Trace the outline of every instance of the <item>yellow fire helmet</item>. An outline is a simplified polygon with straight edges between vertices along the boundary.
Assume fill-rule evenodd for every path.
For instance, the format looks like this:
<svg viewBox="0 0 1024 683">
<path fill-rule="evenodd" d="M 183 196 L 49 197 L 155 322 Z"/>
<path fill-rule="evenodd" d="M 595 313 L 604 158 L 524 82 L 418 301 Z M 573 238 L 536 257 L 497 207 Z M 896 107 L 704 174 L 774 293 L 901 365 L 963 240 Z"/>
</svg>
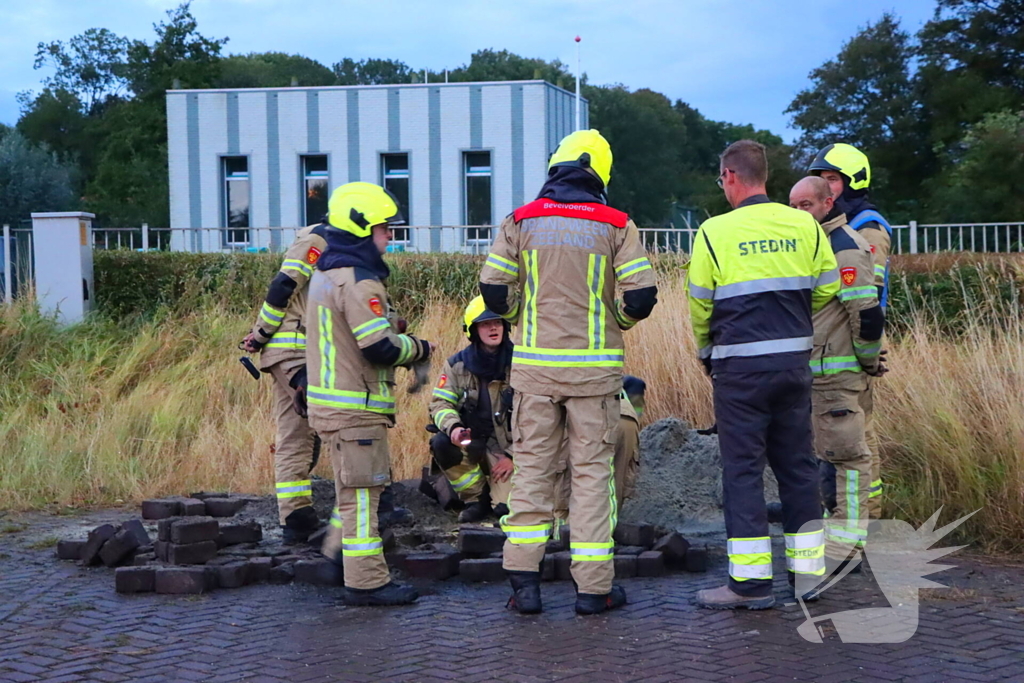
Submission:
<svg viewBox="0 0 1024 683">
<path fill-rule="evenodd" d="M 843 143 L 831 144 L 820 150 L 808 169 L 809 174 L 818 175 L 825 170 L 838 172 L 848 177 L 850 189 L 855 190 L 867 189 L 870 185 L 871 173 L 868 157 L 854 146 Z"/>
<path fill-rule="evenodd" d="M 471 338 L 472 325 L 488 320 L 501 319 L 501 316 L 487 309 L 482 296 L 476 296 L 469 304 L 465 310 L 464 317 L 464 331 L 468 339 Z"/>
<path fill-rule="evenodd" d="M 361 182 L 353 182 L 337 187 L 331 194 L 328 205 L 328 220 L 331 226 L 348 232 L 361 238 L 370 236 L 374 225 L 385 223 L 391 225 L 405 223 L 394 195 L 382 187 L 371 183 Z"/>
<path fill-rule="evenodd" d="M 596 129 L 576 131 L 563 138 L 549 161 L 548 170 L 556 166 L 570 166 L 593 170 L 606 188 L 609 182 L 613 159 L 612 151 L 608 142 Z"/>
</svg>

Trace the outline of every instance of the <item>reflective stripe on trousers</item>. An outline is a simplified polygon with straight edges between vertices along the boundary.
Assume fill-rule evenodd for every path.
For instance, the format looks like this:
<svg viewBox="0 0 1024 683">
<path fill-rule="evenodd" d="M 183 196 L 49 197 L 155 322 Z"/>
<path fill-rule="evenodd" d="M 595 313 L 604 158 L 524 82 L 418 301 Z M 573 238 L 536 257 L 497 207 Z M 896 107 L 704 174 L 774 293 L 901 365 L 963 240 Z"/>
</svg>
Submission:
<svg viewBox="0 0 1024 683">
<path fill-rule="evenodd" d="M 745 538 L 729 539 L 727 543 L 727 549 L 729 557 L 729 576 L 738 581 L 744 581 L 750 579 L 772 579 L 772 558 L 770 537 L 761 537 L 759 538 Z"/>
<path fill-rule="evenodd" d="M 517 544 L 538 543 L 545 543 L 549 540 L 552 524 L 541 524 L 543 525 L 525 526 L 512 526 L 502 525 L 502 530 L 506 535 L 509 542 Z"/>
<path fill-rule="evenodd" d="M 574 561 L 605 561 L 612 560 L 614 556 L 614 542 L 604 542 L 582 543 L 572 542 L 570 538 L 570 543 L 571 559 Z"/>
<path fill-rule="evenodd" d="M 304 481 L 282 482 L 276 483 L 276 494 L 278 499 L 298 497 L 312 496 L 312 486 L 310 480 L 302 480 Z"/>
<path fill-rule="evenodd" d="M 369 489 L 359 487 L 356 491 L 356 530 L 357 536 L 342 538 L 342 555 L 352 557 L 383 554 L 383 545 L 381 537 L 370 537 L 370 514 L 376 514 L 376 510 L 370 510 L 370 500 Z"/>
<path fill-rule="evenodd" d="M 823 530 L 792 534 L 784 534 L 786 549 L 787 568 L 790 572 L 817 575 L 822 575 L 825 570 L 824 552 L 825 548 Z"/>
<path fill-rule="evenodd" d="M 468 472 L 451 483 L 456 492 L 461 492 L 472 485 L 483 476 L 482 470 L 478 464 L 473 469 Z"/>
</svg>

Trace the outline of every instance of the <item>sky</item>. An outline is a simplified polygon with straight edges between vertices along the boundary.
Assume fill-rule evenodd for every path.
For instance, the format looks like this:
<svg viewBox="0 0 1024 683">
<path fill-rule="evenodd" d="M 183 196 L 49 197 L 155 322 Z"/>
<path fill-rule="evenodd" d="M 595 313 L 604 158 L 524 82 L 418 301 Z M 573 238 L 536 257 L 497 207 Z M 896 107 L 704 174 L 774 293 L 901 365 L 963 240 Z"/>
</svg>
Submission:
<svg viewBox="0 0 1024 683">
<path fill-rule="evenodd" d="M 445 69 L 469 62 L 470 55 L 478 49 L 506 49 L 519 55 L 576 63 L 575 35 L 580 35 L 581 66 L 592 84 L 620 83 L 632 89 L 648 88 L 687 102 L 712 119 L 767 128 L 791 141 L 798 135 L 783 112 L 796 93 L 807 86 L 809 71 L 835 56 L 845 41 L 890 10 L 902 18 L 904 28 L 913 32 L 932 16 L 935 0 L 748 0 L 741 2 L 682 0 L 519 0 L 512 2 L 457 0 L 194 0 L 192 8 L 204 36 L 229 39 L 225 53 L 278 51 L 305 55 L 329 66 L 343 58 L 396 58 L 415 68 Z M 37 43 L 68 39 L 90 28 L 105 28 L 129 38 L 153 41 L 153 27 L 178 0 L 0 0 L 0 123 L 14 124 L 20 114 L 15 95 L 22 90 L 39 90 L 48 69 L 32 69 Z"/>
</svg>

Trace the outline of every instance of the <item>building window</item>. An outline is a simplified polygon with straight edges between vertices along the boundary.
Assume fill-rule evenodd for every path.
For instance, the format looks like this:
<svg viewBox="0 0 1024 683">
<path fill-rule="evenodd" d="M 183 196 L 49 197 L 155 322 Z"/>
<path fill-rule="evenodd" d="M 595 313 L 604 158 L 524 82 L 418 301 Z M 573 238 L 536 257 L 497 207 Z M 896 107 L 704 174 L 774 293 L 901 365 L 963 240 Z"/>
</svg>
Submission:
<svg viewBox="0 0 1024 683">
<path fill-rule="evenodd" d="M 225 237 L 227 244 L 245 244 L 249 243 L 250 211 L 250 193 L 248 163 L 247 157 L 223 157 L 222 162 L 224 185 L 224 210 L 223 223 L 226 228 Z"/>
<path fill-rule="evenodd" d="M 409 154 L 381 154 L 381 163 L 382 185 L 397 198 L 400 211 L 407 224 L 411 224 L 411 217 L 409 204 L 410 182 Z M 409 227 L 395 227 L 393 231 L 395 241 L 409 241 Z"/>
<path fill-rule="evenodd" d="M 492 222 L 492 198 L 491 187 L 492 179 L 491 156 L 490 152 L 465 152 L 464 157 L 465 179 L 465 217 L 467 226 L 490 226 Z M 490 228 L 473 228 L 467 231 L 467 240 L 482 239 L 490 239 Z"/>
<path fill-rule="evenodd" d="M 327 213 L 328 201 L 328 159 L 326 155 L 311 155 L 302 157 L 304 199 L 303 210 L 303 226 L 321 222 Z"/>
</svg>

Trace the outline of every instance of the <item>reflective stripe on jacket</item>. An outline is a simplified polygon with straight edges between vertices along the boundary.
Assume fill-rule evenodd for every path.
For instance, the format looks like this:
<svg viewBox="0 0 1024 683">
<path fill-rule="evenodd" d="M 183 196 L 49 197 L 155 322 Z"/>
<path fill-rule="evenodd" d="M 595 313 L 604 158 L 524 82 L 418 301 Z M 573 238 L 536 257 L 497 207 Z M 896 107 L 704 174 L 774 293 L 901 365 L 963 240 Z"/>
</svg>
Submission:
<svg viewBox="0 0 1024 683">
<path fill-rule="evenodd" d="M 507 286 L 508 299 L 507 319 L 519 322 L 515 330 L 511 385 L 518 391 L 544 395 L 591 396 L 612 394 L 621 389 L 624 354 L 622 332 L 638 323 L 625 312 L 624 304 L 616 298 L 616 287 L 625 292 L 655 286 L 654 273 L 635 226 L 627 215 L 602 204 L 556 202 L 550 199 L 540 199 L 517 210 L 504 220 L 481 274 L 482 284 Z"/>
<path fill-rule="evenodd" d="M 343 267 L 325 271 L 316 270 L 309 287 L 307 343 L 308 408 L 310 425 L 319 432 L 382 424 L 393 425 L 395 416 L 394 366 L 407 364 L 419 359 L 423 354 L 420 340 L 405 334 L 398 334 L 386 317 L 388 310 L 387 292 L 381 280 L 366 275 L 364 270 L 351 267 Z M 361 350 L 386 340 L 401 350 L 392 367 L 376 365 L 368 361 Z"/>
<path fill-rule="evenodd" d="M 837 385 L 857 390 L 866 388 L 867 381 L 864 369 L 874 370 L 881 347 L 881 339 L 867 340 L 861 337 L 861 312 L 878 305 L 878 291 L 874 284 L 874 265 L 869 243 L 847 225 L 844 214 L 822 225 L 835 255 L 840 275 L 840 289 L 836 297 L 814 315 L 814 344 L 810 362 L 815 388 Z"/>
<path fill-rule="evenodd" d="M 288 374 L 305 363 L 306 329 L 304 322 L 307 301 L 308 283 L 320 254 L 327 248 L 318 223 L 304 228 L 297 233 L 295 240 L 286 252 L 278 275 L 262 306 L 252 330 L 258 341 L 264 344 L 260 357 L 260 367 L 265 370 L 278 363 L 283 363 Z M 294 282 L 294 289 L 288 294 L 281 294 L 280 279 L 282 275 Z"/>
<path fill-rule="evenodd" d="M 819 225 L 808 213 L 769 201 L 763 194 L 751 198 L 729 213 L 706 220 L 695 237 L 689 269 L 689 296 L 692 324 L 701 358 L 710 358 L 716 371 L 774 371 L 806 366 L 813 343 L 812 313 L 822 308 L 839 290 L 839 278 L 835 258 Z"/>
</svg>

